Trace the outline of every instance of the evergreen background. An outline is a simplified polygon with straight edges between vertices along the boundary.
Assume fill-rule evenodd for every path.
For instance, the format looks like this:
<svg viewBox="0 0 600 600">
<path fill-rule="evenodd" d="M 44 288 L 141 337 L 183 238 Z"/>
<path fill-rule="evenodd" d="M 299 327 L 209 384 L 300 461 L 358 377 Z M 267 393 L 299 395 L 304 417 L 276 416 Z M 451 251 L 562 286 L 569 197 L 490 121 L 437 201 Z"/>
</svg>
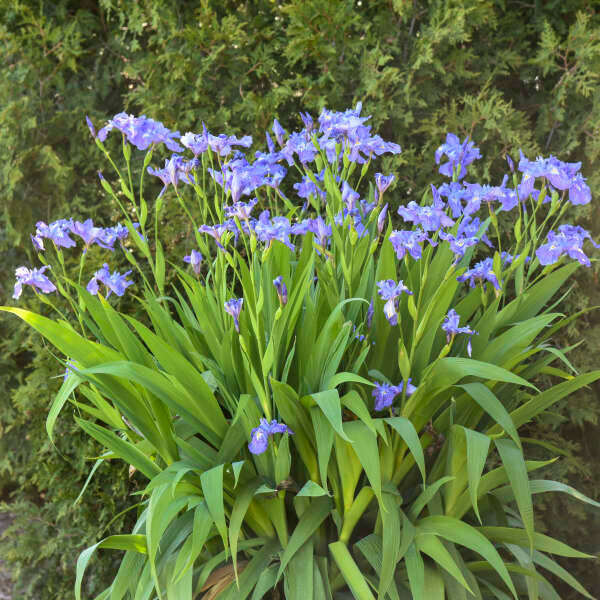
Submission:
<svg viewBox="0 0 600 600">
<path fill-rule="evenodd" d="M 261 146 L 263 132 L 276 116 L 286 128 L 299 127 L 298 109 L 317 115 L 323 106 L 342 110 L 362 100 L 375 128 L 384 138 L 400 143 L 404 152 L 392 164 L 398 180 L 391 197 L 401 204 L 443 178 L 436 171 L 432 155 L 447 131 L 472 136 L 485 158 L 474 165 L 472 179 L 499 183 L 506 168 L 504 153 L 553 154 L 567 161 L 581 161 L 596 201 L 574 212 L 570 219 L 600 235 L 600 6 L 588 0 L 246 0 L 2 0 L 0 8 L 0 304 L 11 303 L 14 267 L 34 261 L 29 236 L 37 220 L 92 217 L 104 225 L 115 220 L 94 172 L 104 166 L 83 120 L 88 113 L 98 125 L 117 112 L 145 113 L 183 131 L 199 131 L 203 120 L 212 132 L 250 133 Z M 0 510 L 12 513 L 17 519 L 0 544 L 0 554 L 14 572 L 16 599 L 71 599 L 76 557 L 83 548 L 97 540 L 103 530 L 118 534 L 127 527 L 127 512 L 111 522 L 112 517 L 135 502 L 129 495 L 138 488 L 122 464 L 102 465 L 82 499 L 73 505 L 100 449 L 77 429 L 67 410 L 58 421 L 56 450 L 48 441 L 44 425 L 47 408 L 57 388 L 60 368 L 38 336 L 12 318 L 0 319 L 0 446 Z M 560 451 L 565 455 L 550 467 L 552 478 L 565 480 L 593 498 L 600 497 L 599 387 L 571 396 L 529 429 L 528 436 L 555 445 L 551 450 L 531 445 L 531 453 L 547 457 Z M 600 512 L 553 494 L 551 502 L 538 503 L 538 530 L 552 533 L 587 552 L 600 553 Z M 600 316 L 593 311 L 570 328 L 563 345 L 582 343 L 569 354 L 579 370 L 597 369 L 600 352 Z M 580 274 L 563 313 L 600 303 L 597 262 Z M 116 552 L 102 552 L 87 577 L 87 594 L 99 593 L 114 572 Z M 597 565 L 580 561 L 568 565 L 593 593 L 600 591 Z"/>
</svg>

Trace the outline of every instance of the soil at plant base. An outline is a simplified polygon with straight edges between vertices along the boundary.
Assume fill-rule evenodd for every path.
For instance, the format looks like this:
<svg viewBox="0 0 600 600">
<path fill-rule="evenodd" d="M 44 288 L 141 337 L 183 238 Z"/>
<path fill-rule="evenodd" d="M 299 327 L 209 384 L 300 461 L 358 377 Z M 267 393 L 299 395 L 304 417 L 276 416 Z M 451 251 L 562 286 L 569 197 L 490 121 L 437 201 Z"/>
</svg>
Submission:
<svg viewBox="0 0 600 600">
<path fill-rule="evenodd" d="M 12 581 L 0 556 L 0 600 L 12 600 Z M 11 521 L 10 515 L 4 513 L 0 513 L 0 535 L 1 537 L 6 528 L 7 529 Z"/>
</svg>

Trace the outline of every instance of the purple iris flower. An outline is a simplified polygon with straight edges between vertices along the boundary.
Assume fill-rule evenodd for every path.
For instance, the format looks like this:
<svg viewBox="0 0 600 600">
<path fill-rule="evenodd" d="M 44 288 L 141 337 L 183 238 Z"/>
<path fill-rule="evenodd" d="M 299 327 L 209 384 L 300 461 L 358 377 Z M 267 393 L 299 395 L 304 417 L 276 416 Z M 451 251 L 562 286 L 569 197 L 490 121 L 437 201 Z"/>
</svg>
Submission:
<svg viewBox="0 0 600 600">
<path fill-rule="evenodd" d="M 450 182 L 442 184 L 438 189 L 437 192 L 439 196 L 446 198 L 447 204 L 451 210 L 453 218 L 459 218 L 463 213 L 463 207 L 462 203 L 469 195 L 468 191 L 460 182 Z"/>
<path fill-rule="evenodd" d="M 237 217 L 241 221 L 249 221 L 251 213 L 258 200 L 257 198 L 254 198 L 247 203 L 244 203 L 239 201 L 234 203 L 232 207 L 226 206 L 224 209 L 225 215 L 229 217 Z"/>
<path fill-rule="evenodd" d="M 375 388 L 371 395 L 375 398 L 374 411 L 380 411 L 392 405 L 396 396 L 402 393 L 404 386 L 403 380 L 399 385 L 394 386 L 387 383 L 375 383 Z M 417 388 L 411 384 L 411 378 L 409 378 L 406 383 L 406 396 L 410 396 L 415 392 Z"/>
<path fill-rule="evenodd" d="M 381 210 L 378 216 L 377 223 L 377 229 L 380 234 L 382 233 L 385 226 L 387 214 L 388 206 L 387 202 Z"/>
<path fill-rule="evenodd" d="M 462 179 L 466 175 L 467 171 L 466 167 L 475 160 L 481 158 L 480 150 L 475 147 L 473 142 L 470 142 L 468 137 L 461 143 L 459 137 L 449 132 L 446 137 L 445 143 L 438 147 L 435 153 L 435 158 L 436 164 L 440 164 L 442 156 L 446 156 L 450 161 L 440 166 L 439 172 L 448 177 L 452 177 L 454 173 L 455 169 L 459 168 L 458 175 L 458 179 Z"/>
<path fill-rule="evenodd" d="M 481 282 L 485 290 L 485 281 L 490 282 L 497 290 L 501 289 L 498 279 L 493 270 L 493 258 L 487 258 L 475 264 L 474 267 L 468 270 L 456 279 L 461 282 L 469 281 L 470 287 L 475 287 L 475 282 L 477 281 Z"/>
<path fill-rule="evenodd" d="M 140 150 L 145 150 L 153 144 L 164 143 L 168 149 L 174 152 L 182 152 L 183 148 L 173 139 L 181 137 L 179 132 L 172 132 L 159 122 L 148 118 L 144 115 L 137 117 L 123 113 L 119 113 L 109 120 L 106 126 L 99 130 L 97 138 L 103 143 L 111 129 L 118 129 L 126 136 L 128 141 Z"/>
<path fill-rule="evenodd" d="M 513 161 L 509 154 L 505 154 L 507 155 L 505 156 L 511 173 L 514 173 L 515 169 L 515 166 Z"/>
<path fill-rule="evenodd" d="M 372 320 L 374 315 L 374 303 L 372 299 L 367 310 L 366 320 L 367 328 L 370 329 L 372 324 Z"/>
<path fill-rule="evenodd" d="M 287 287 L 284 281 L 282 276 L 280 275 L 273 280 L 273 283 L 276 289 L 278 295 L 279 301 L 282 306 L 286 306 L 288 299 L 288 292 Z"/>
<path fill-rule="evenodd" d="M 163 182 L 164 186 L 161 195 L 162 195 L 169 185 L 173 185 L 176 189 L 180 180 L 187 184 L 194 184 L 194 179 L 190 172 L 199 165 L 198 159 L 186 160 L 179 155 L 173 154 L 170 159 L 165 159 L 165 166 L 161 169 L 155 169 L 151 167 L 146 168 L 148 173 L 159 178 Z"/>
<path fill-rule="evenodd" d="M 294 183 L 293 187 L 296 191 L 299 197 L 306 199 L 312 195 L 316 198 L 324 199 L 326 197 L 326 193 L 320 188 L 307 176 L 303 176 L 302 180 L 298 183 Z M 318 175 L 315 179 L 319 180 Z"/>
<path fill-rule="evenodd" d="M 402 279 L 397 283 L 392 279 L 377 281 L 378 292 L 382 300 L 386 301 L 384 308 L 384 314 L 391 325 L 394 326 L 398 324 L 398 315 L 397 313 L 399 298 L 402 292 L 412 296 L 413 292 L 404 285 Z"/>
<path fill-rule="evenodd" d="M 41 221 L 36 223 L 36 232 L 35 237 L 39 239 L 44 238 L 51 239 L 56 246 L 68 248 L 76 246 L 75 241 L 68 236 L 71 230 L 71 220 L 61 219 L 47 225 L 47 224 Z"/>
<path fill-rule="evenodd" d="M 395 179 L 395 176 L 392 174 L 386 176 L 381 173 L 375 173 L 375 183 L 378 191 L 378 195 L 377 200 L 380 201 L 384 193 Z"/>
<path fill-rule="evenodd" d="M 205 152 L 208 148 L 208 131 L 205 124 L 202 122 L 203 132 L 200 134 L 189 132 L 182 136 L 180 140 L 181 144 L 190 150 L 191 150 L 195 158 L 196 157 Z"/>
<path fill-rule="evenodd" d="M 234 146 L 240 146 L 248 148 L 252 145 L 252 136 L 243 136 L 242 138 L 238 138 L 234 135 L 228 136 L 225 134 L 220 134 L 218 137 L 208 133 L 208 144 L 210 148 L 221 156 L 226 156 L 232 152 Z"/>
<path fill-rule="evenodd" d="M 70 229 L 73 235 L 76 235 L 82 239 L 85 245 L 84 254 L 91 244 L 95 243 L 106 249 L 112 249 L 112 244 L 107 244 L 106 239 L 106 230 L 103 228 L 95 227 L 91 218 L 83 222 L 77 221 L 73 221 L 70 225 Z"/>
<path fill-rule="evenodd" d="M 184 256 L 184 261 L 192 266 L 193 270 L 196 275 L 199 275 L 201 269 L 201 265 L 203 260 L 203 255 L 198 251 L 192 248 L 190 255 Z"/>
<path fill-rule="evenodd" d="M 326 224 L 326 222 L 320 216 L 315 219 L 311 219 L 309 226 L 309 230 L 313 232 L 316 238 L 317 243 L 320 247 L 325 248 L 327 247 L 329 237 L 332 235 L 332 230 L 331 226 Z"/>
<path fill-rule="evenodd" d="M 57 287 L 44 274 L 44 272 L 51 267 L 47 265 L 40 268 L 29 269 L 24 266 L 19 267 L 15 270 L 16 282 L 14 288 L 13 299 L 19 299 L 22 293 L 22 289 L 24 285 L 29 285 L 45 294 L 55 291 Z"/>
<path fill-rule="evenodd" d="M 305 164 L 313 161 L 317 153 L 317 149 L 314 145 L 312 140 L 306 132 L 295 132 L 291 133 L 282 149 L 281 154 L 287 161 L 290 166 L 294 164 L 294 155 L 297 155 L 300 163 Z"/>
<path fill-rule="evenodd" d="M 315 124 L 312 116 L 308 113 L 299 112 L 300 116 L 303 123 L 305 127 L 306 131 L 310 133 L 315 127 Z"/>
<path fill-rule="evenodd" d="M 459 327 L 460 316 L 454 309 L 450 309 L 445 318 L 441 327 L 446 333 L 446 337 L 448 345 L 452 341 L 457 334 L 466 334 L 470 336 L 468 342 L 467 351 L 470 358 L 472 353 L 471 339 L 473 335 L 478 335 L 478 333 L 467 326 L 463 327 Z"/>
<path fill-rule="evenodd" d="M 224 303 L 225 311 L 233 317 L 235 329 L 239 334 L 239 318 L 243 305 L 243 298 L 238 299 L 232 298 Z"/>
<path fill-rule="evenodd" d="M 591 191 L 584 177 L 578 173 L 571 181 L 571 185 L 569 188 L 569 201 L 574 205 L 581 205 L 588 204 L 591 200 Z"/>
<path fill-rule="evenodd" d="M 353 211 L 360 197 L 360 195 L 345 181 L 343 181 L 341 190 L 342 200 L 347 207 L 348 211 Z"/>
<path fill-rule="evenodd" d="M 127 280 L 127 276 L 133 271 L 126 271 L 123 275 L 116 271 L 112 273 L 110 272 L 108 264 L 104 263 L 102 268 L 97 271 L 88 283 L 86 289 L 90 294 L 95 295 L 99 293 L 99 282 L 105 285 L 107 289 L 106 297 L 108 298 L 112 292 L 119 296 L 123 296 L 127 287 L 133 285 L 133 281 Z"/>
<path fill-rule="evenodd" d="M 589 239 L 595 248 L 600 248 L 600 246 L 593 241 L 590 234 L 584 229 L 578 226 L 567 225 L 563 225 L 558 228 L 558 234 L 553 231 L 549 231 L 547 237 L 547 242 L 541 246 L 536 251 L 536 255 L 541 264 L 545 266 L 553 264 L 557 262 L 563 254 L 567 254 L 571 258 L 577 260 L 583 265 L 589 267 L 591 264 L 589 259 L 583 251 L 582 247 L 585 240 Z"/>
<path fill-rule="evenodd" d="M 95 128 L 92 121 L 91 120 L 87 114 L 85 118 L 86 119 L 86 123 L 91 134 L 94 139 L 96 138 L 96 133 Z"/>
<path fill-rule="evenodd" d="M 456 235 L 445 232 L 440 232 L 440 238 L 449 242 L 452 251 L 456 256 L 457 260 L 463 257 L 467 248 L 476 245 L 480 240 L 490 247 L 493 246 L 485 233 L 480 236 L 478 232 L 481 226 L 479 218 L 472 218 L 467 216 L 463 218 L 458 227 Z"/>
<path fill-rule="evenodd" d="M 248 445 L 248 448 L 250 452 L 256 455 L 264 453 L 268 447 L 268 442 L 270 437 L 275 434 L 281 434 L 286 433 L 293 436 L 294 432 L 289 427 L 282 423 L 278 423 L 275 419 L 270 422 L 263 418 L 261 418 L 258 427 L 254 428 L 251 433 L 251 440 Z"/>
<path fill-rule="evenodd" d="M 219 249 L 225 251 L 225 249 L 221 243 L 222 237 L 229 229 L 228 224 L 217 224 L 213 226 L 202 225 L 197 229 L 201 233 L 205 233 L 209 235 L 214 238 Z"/>
<path fill-rule="evenodd" d="M 44 250 L 43 239 L 40 235 L 39 237 L 38 235 L 34 236 L 30 234 L 30 238 L 33 245 L 37 252 L 43 252 Z"/>
<path fill-rule="evenodd" d="M 420 206 L 412 200 L 408 205 L 399 207 L 397 212 L 405 221 L 412 222 L 416 225 L 421 225 L 424 231 L 428 232 L 437 231 L 442 227 L 452 226 L 454 222 L 451 218 L 446 215 L 441 205 L 437 205 Z"/>
<path fill-rule="evenodd" d="M 280 147 L 284 147 L 284 137 L 286 133 L 285 129 L 281 126 L 277 119 L 274 119 L 272 130 L 275 137 Z"/>
<path fill-rule="evenodd" d="M 289 248 L 293 250 L 294 246 L 289 239 L 292 232 L 292 228 L 289 221 L 286 217 L 270 217 L 270 212 L 266 209 L 260 215 L 257 221 L 254 222 L 254 232 L 259 240 L 264 242 L 268 248 L 273 240 L 277 240 L 284 244 Z"/>
<path fill-rule="evenodd" d="M 112 250 L 115 242 L 118 240 L 123 241 L 127 238 L 129 234 L 129 230 L 125 225 L 121 224 L 117 224 L 117 225 L 104 229 L 103 237 L 103 241 L 105 245 L 108 249 Z M 136 228 L 139 228 L 139 223 L 135 223 L 132 225 Z"/>
<path fill-rule="evenodd" d="M 422 242 L 429 241 L 432 245 L 436 245 L 421 228 L 414 230 L 396 230 L 391 233 L 388 240 L 391 242 L 396 253 L 397 258 L 401 260 L 408 252 L 413 259 L 418 260 L 422 257 Z"/>
</svg>

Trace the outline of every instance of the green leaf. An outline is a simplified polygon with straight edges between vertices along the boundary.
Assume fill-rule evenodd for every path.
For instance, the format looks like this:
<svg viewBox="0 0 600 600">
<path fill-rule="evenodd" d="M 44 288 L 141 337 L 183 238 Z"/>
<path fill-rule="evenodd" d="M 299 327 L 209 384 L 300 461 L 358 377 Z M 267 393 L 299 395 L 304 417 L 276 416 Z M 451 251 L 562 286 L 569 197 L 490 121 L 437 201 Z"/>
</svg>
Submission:
<svg viewBox="0 0 600 600">
<path fill-rule="evenodd" d="M 422 518 L 417 524 L 417 528 L 421 533 L 432 534 L 442 537 L 452 542 L 466 547 L 483 556 L 499 575 L 511 591 L 514 597 L 518 597 L 513 583 L 509 575 L 505 565 L 497 551 L 484 534 L 481 529 L 476 529 L 464 522 L 448 516 L 436 515 Z"/>
<path fill-rule="evenodd" d="M 576 558 L 596 558 L 592 555 L 578 551 L 563 543 L 550 537 L 540 533 L 534 532 L 533 537 L 533 547 L 537 550 L 561 556 Z M 515 544 L 528 548 L 530 542 L 527 534 L 524 529 L 507 527 L 492 527 L 486 526 L 477 528 L 482 533 L 488 538 L 494 541 Z"/>
<path fill-rule="evenodd" d="M 483 434 L 473 430 L 461 427 L 466 439 L 467 453 L 467 470 L 469 490 L 471 500 L 475 514 L 480 523 L 482 523 L 478 508 L 478 501 L 477 503 L 479 485 L 489 450 L 490 442 L 490 438 Z"/>
<path fill-rule="evenodd" d="M 521 517 L 530 542 L 530 550 L 533 550 L 534 519 L 532 498 L 529 486 L 529 479 L 522 450 L 512 440 L 504 439 L 496 439 L 495 444 L 498 449 L 502 462 L 506 470 Z"/>
<path fill-rule="evenodd" d="M 227 528 L 225 520 L 223 486 L 223 475 L 224 465 L 221 464 L 201 474 L 200 479 L 205 500 L 209 511 L 222 538 L 226 554 L 228 550 L 228 543 Z"/>
<path fill-rule="evenodd" d="M 312 497 L 327 496 L 330 494 L 319 485 L 311 480 L 310 480 L 305 483 L 296 496 L 299 497 Z"/>
<path fill-rule="evenodd" d="M 370 590 L 367 582 L 345 544 L 339 541 L 329 544 L 329 550 L 345 581 L 350 588 L 353 595 L 356 600 L 375 600 Z"/>
<path fill-rule="evenodd" d="M 379 580 L 378 598 L 382 600 L 392 584 L 396 570 L 396 565 L 400 559 L 399 554 L 401 542 L 401 526 L 399 510 L 395 495 L 384 493 L 382 497 L 383 503 L 383 509 L 380 513 L 382 520 L 383 531 L 382 536 L 383 540 L 382 549 L 382 562 Z"/>
<path fill-rule="evenodd" d="M 420 514 L 423 509 L 434 497 L 442 486 L 456 478 L 452 476 L 445 476 L 428 485 L 413 502 L 408 514 L 411 520 L 415 520 Z"/>
<path fill-rule="evenodd" d="M 416 542 L 417 548 L 420 552 L 426 554 L 442 567 L 453 577 L 467 590 L 471 593 L 471 589 L 467 583 L 461 571 L 447 549 L 437 536 L 431 535 L 420 535 L 417 528 Z"/>
<path fill-rule="evenodd" d="M 347 436 L 342 426 L 340 397 L 336 389 L 316 393 L 308 396 L 314 400 L 328 420 L 336 433 L 343 439 L 351 443 L 352 441 Z"/>
<path fill-rule="evenodd" d="M 370 430 L 362 421 L 350 421 L 345 423 L 345 428 L 352 437 L 353 441 L 352 448 L 356 454 L 366 474 L 375 495 L 383 509 L 382 493 L 381 489 L 382 487 L 380 461 L 377 439 L 377 435 Z"/>
<path fill-rule="evenodd" d="M 405 556 L 405 560 L 411 595 L 413 600 L 428 600 L 425 596 L 425 567 L 423 559 L 416 547 L 416 543 L 412 543 L 409 547 Z"/>
<path fill-rule="evenodd" d="M 130 534 L 128 535 L 120 535 L 110 536 L 88 548 L 81 552 L 78 558 L 76 566 L 75 596 L 76 600 L 81 600 L 81 587 L 84 574 L 88 563 L 96 549 L 101 548 L 106 548 L 132 551 L 144 554 L 146 553 L 146 536 L 137 534 Z"/>
<path fill-rule="evenodd" d="M 314 547 L 312 539 L 308 539 L 301 547 L 291 560 L 285 572 L 284 591 L 286 600 L 313 600 L 313 577 L 314 573 L 313 560 Z M 315 600 L 322 600 L 318 598 Z"/>
<path fill-rule="evenodd" d="M 228 532 L 233 564 L 236 577 L 238 579 L 237 566 L 237 548 L 239 535 L 243 522 L 244 518 L 257 489 L 261 486 L 261 479 L 255 478 L 243 486 L 239 491 L 235 499 L 231 513 Z"/>
<path fill-rule="evenodd" d="M 88 434 L 129 464 L 133 466 L 147 477 L 151 479 L 161 472 L 160 468 L 142 452 L 129 442 L 119 437 L 112 432 L 94 423 L 75 417 L 76 421 Z"/>
<path fill-rule="evenodd" d="M 513 440 L 517 446 L 521 446 L 519 435 L 511 417 L 500 401 L 490 389 L 482 383 L 476 382 L 458 386 L 466 391 L 469 396 L 487 413 L 493 418 L 496 422 Z"/>
<path fill-rule="evenodd" d="M 426 485 L 425 459 L 421 443 L 418 434 L 411 421 L 403 417 L 393 417 L 384 419 L 389 425 L 396 430 L 408 447 L 421 473 L 424 486 Z"/>
<path fill-rule="evenodd" d="M 289 562 L 302 545 L 311 537 L 316 530 L 327 517 L 331 510 L 331 501 L 326 497 L 318 497 L 310 505 L 309 509 L 304 512 L 292 534 L 286 547 L 281 556 L 279 569 L 277 579 L 279 580 Z"/>
<path fill-rule="evenodd" d="M 58 393 L 52 403 L 46 419 L 46 431 L 52 443 L 54 443 L 52 435 L 55 423 L 61 410 L 71 394 L 77 387 L 82 380 L 77 376 L 75 371 L 69 374 L 69 375 L 63 383 Z"/>
</svg>

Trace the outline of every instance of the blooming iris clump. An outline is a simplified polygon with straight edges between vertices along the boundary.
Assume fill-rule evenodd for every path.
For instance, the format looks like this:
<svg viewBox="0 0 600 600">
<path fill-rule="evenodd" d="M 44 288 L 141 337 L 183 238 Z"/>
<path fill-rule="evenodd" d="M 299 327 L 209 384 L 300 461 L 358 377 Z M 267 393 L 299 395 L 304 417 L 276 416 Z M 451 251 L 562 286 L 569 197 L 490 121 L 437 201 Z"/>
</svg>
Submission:
<svg viewBox="0 0 600 600">
<path fill-rule="evenodd" d="M 55 291 L 56 287 L 48 278 L 44 273 L 44 272 L 51 267 L 47 265 L 37 269 L 38 268 L 29 269 L 23 266 L 16 268 L 15 275 L 17 280 L 14 287 L 13 298 L 15 299 L 19 299 L 22 293 L 22 289 L 24 285 L 29 285 L 35 289 L 33 290 L 38 290 L 46 294 Z"/>
<path fill-rule="evenodd" d="M 386 301 L 384 308 L 384 313 L 390 324 L 394 326 L 398 324 L 398 315 L 397 313 L 399 298 L 403 292 L 410 295 L 414 294 L 404 285 L 402 279 L 397 283 L 392 279 L 377 281 L 378 291 L 381 299 Z"/>
<path fill-rule="evenodd" d="M 144 115 L 137 117 L 123 113 L 116 114 L 103 128 L 98 131 L 97 139 L 103 143 L 111 130 L 116 129 L 122 132 L 130 143 L 140 150 L 146 150 L 153 144 L 157 144 L 164 143 L 168 149 L 174 152 L 182 152 L 183 148 L 174 139 L 180 137 L 179 131 L 173 132 L 168 129 L 160 122 L 148 118 Z"/>
<path fill-rule="evenodd" d="M 450 309 L 445 318 L 441 327 L 446 333 L 446 337 L 448 345 L 452 341 L 457 334 L 465 334 L 469 335 L 469 340 L 467 346 L 467 351 L 470 358 L 472 353 L 471 337 L 479 333 L 467 326 L 463 327 L 459 327 L 460 316 L 454 309 Z"/>
<path fill-rule="evenodd" d="M 446 156 L 450 160 L 439 167 L 439 172 L 447 177 L 451 177 L 458 168 L 458 179 L 462 179 L 467 173 L 466 167 L 475 160 L 481 158 L 480 150 L 474 146 L 474 142 L 470 142 L 468 137 L 461 143 L 460 138 L 454 134 L 448 132 L 445 143 L 439 146 L 435 153 L 435 158 L 436 164 L 440 164 L 442 156 Z"/>
<path fill-rule="evenodd" d="M 557 262 L 563 254 L 567 254 L 571 258 L 577 260 L 583 265 L 589 267 L 591 263 L 588 257 L 583 251 L 582 247 L 585 240 L 588 238 L 594 247 L 600 248 L 600 246 L 593 241 L 589 232 L 579 226 L 563 225 L 558 228 L 558 234 L 553 231 L 549 231 L 547 237 L 547 242 L 541 246 L 536 251 L 536 255 L 540 263 L 545 266 L 553 264 Z"/>
<path fill-rule="evenodd" d="M 269 422 L 266 418 L 261 418 L 258 426 L 251 431 L 251 440 L 248 445 L 248 448 L 251 453 L 256 455 L 264 453 L 268 447 L 269 438 L 273 435 L 286 433 L 292 436 L 294 433 L 288 426 L 275 420 Z"/>
<path fill-rule="evenodd" d="M 233 317 L 235 329 L 239 334 L 239 318 L 243 305 L 243 298 L 238 299 L 232 298 L 224 303 L 225 311 Z"/>
<path fill-rule="evenodd" d="M 372 392 L 372 396 L 375 398 L 374 411 L 380 411 L 392 405 L 396 396 L 402 393 L 404 389 L 404 383 L 403 380 L 400 384 L 395 386 L 387 383 L 375 383 L 375 388 Z M 406 396 L 410 396 L 415 392 L 417 388 L 411 384 L 411 378 L 408 378 L 406 385 Z"/>
<path fill-rule="evenodd" d="M 129 270 L 122 274 L 116 271 L 111 274 L 108 264 L 104 263 L 102 268 L 95 272 L 94 276 L 89 281 L 86 288 L 90 294 L 95 295 L 99 293 L 99 282 L 105 285 L 107 289 L 107 299 L 113 291 L 117 296 L 123 296 L 127 287 L 133 285 L 133 281 L 127 279 L 127 276 L 133 271 Z"/>
<path fill-rule="evenodd" d="M 196 275 L 200 275 L 201 266 L 203 259 L 203 255 L 198 251 L 192 248 L 190 255 L 184 256 L 183 261 L 191 265 L 193 270 Z"/>
</svg>

